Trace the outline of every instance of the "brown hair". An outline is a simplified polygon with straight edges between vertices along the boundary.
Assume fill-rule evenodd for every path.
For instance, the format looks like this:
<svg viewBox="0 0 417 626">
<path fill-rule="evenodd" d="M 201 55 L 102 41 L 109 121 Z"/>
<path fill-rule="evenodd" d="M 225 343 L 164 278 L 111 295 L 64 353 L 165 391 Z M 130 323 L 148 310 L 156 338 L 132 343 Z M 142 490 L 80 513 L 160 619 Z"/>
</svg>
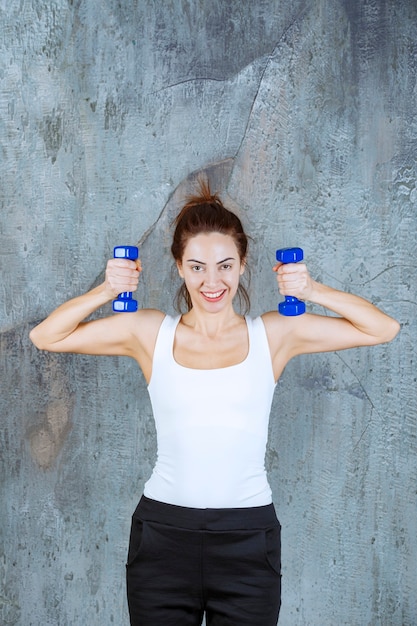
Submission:
<svg viewBox="0 0 417 626">
<path fill-rule="evenodd" d="M 198 192 L 187 197 L 186 202 L 174 221 L 175 228 L 171 248 L 172 254 L 176 262 L 181 262 L 186 244 L 190 238 L 202 233 L 218 232 L 232 237 L 238 250 L 240 260 L 246 264 L 248 244 L 248 238 L 244 231 L 242 224 L 238 216 L 226 208 L 216 193 L 212 194 L 209 184 L 206 180 L 199 180 Z M 175 301 L 177 310 L 181 311 L 184 302 L 188 312 L 192 307 L 191 299 L 184 282 L 178 291 Z M 239 282 L 238 293 L 239 301 L 244 313 L 248 312 L 250 305 L 250 301 L 248 293 L 244 286 Z"/>
</svg>

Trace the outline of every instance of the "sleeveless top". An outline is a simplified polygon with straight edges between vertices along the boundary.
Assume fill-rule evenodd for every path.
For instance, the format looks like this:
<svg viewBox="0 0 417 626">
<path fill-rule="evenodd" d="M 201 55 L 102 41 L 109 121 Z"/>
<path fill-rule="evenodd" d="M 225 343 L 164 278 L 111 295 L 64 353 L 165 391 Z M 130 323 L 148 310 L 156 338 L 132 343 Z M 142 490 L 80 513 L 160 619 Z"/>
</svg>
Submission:
<svg viewBox="0 0 417 626">
<path fill-rule="evenodd" d="M 144 495 L 155 500 L 184 507 L 203 508 L 228 508 L 262 506 L 272 503 L 271 490 L 267 480 L 265 462 L 269 417 L 275 386 L 271 358 L 263 319 L 246 317 L 249 340 L 249 350 L 245 360 L 236 365 L 215 369 L 193 369 L 182 366 L 175 361 L 173 352 L 175 332 L 181 316 L 174 317 L 166 316 L 161 324 L 155 347 L 151 380 L 148 387 L 157 431 L 157 460 L 151 476 L 145 485 Z"/>
</svg>

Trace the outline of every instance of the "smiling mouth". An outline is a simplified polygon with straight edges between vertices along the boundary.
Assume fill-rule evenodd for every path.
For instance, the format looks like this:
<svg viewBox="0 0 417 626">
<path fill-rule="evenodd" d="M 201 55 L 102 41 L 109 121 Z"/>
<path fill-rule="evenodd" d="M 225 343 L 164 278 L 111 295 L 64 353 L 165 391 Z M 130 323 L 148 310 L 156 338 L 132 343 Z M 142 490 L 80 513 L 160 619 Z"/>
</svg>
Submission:
<svg viewBox="0 0 417 626">
<path fill-rule="evenodd" d="M 211 301 L 215 301 L 219 300 L 223 296 L 226 291 L 227 290 L 219 290 L 221 291 L 213 292 L 201 292 L 204 298 Z"/>
</svg>

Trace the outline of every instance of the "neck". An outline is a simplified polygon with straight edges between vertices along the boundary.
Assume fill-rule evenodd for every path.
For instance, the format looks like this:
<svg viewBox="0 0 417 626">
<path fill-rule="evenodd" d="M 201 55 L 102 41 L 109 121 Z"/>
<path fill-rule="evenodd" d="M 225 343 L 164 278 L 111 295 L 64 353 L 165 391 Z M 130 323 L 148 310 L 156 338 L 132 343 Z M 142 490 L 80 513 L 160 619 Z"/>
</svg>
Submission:
<svg viewBox="0 0 417 626">
<path fill-rule="evenodd" d="M 189 312 L 182 316 L 182 323 L 200 333 L 209 337 L 214 337 L 231 328 L 230 327 L 243 320 L 242 316 L 238 315 L 233 308 L 210 314 L 211 313 L 201 312 L 193 308 Z"/>
</svg>

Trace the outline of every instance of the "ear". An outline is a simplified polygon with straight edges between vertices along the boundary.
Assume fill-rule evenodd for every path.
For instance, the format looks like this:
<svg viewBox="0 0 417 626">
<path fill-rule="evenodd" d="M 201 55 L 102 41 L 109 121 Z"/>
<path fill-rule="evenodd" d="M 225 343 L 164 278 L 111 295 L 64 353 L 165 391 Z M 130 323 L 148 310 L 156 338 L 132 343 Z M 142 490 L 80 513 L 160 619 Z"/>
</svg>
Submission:
<svg viewBox="0 0 417 626">
<path fill-rule="evenodd" d="M 246 258 L 245 258 L 243 259 L 242 259 L 240 267 L 240 275 L 243 275 L 244 271 L 245 273 L 246 265 Z"/>
<path fill-rule="evenodd" d="M 182 263 L 180 261 L 176 261 L 176 264 L 179 275 L 183 280 L 184 278 L 184 276 L 182 268 Z"/>
</svg>

